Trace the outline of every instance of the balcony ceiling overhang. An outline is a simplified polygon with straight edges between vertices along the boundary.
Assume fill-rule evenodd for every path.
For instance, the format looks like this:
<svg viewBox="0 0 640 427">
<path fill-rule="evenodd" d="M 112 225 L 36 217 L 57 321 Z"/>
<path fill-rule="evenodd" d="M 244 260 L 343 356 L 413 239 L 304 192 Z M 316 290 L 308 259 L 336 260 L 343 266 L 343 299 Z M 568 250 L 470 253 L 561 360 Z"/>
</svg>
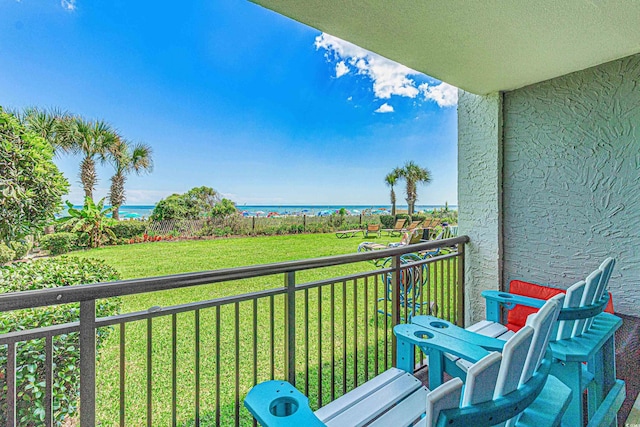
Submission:
<svg viewBox="0 0 640 427">
<path fill-rule="evenodd" d="M 627 56 L 640 52 L 640 0 L 505 0 L 501 1 L 443 0 L 378 0 L 360 1 L 338 0 L 253 0 L 258 4 L 322 31 L 348 41 L 419 71 L 473 93 L 480 94 L 511 90 Z"/>
</svg>

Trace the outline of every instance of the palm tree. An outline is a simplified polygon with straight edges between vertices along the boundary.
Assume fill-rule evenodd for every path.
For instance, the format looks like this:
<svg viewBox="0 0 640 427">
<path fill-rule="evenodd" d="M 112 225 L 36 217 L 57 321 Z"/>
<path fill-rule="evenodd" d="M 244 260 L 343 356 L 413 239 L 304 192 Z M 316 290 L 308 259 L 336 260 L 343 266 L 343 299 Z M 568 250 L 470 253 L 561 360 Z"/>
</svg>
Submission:
<svg viewBox="0 0 640 427">
<path fill-rule="evenodd" d="M 152 150 L 150 146 L 140 143 L 132 145 L 123 139 L 119 138 L 109 149 L 107 160 L 115 168 L 115 174 L 112 176 L 109 197 L 110 203 L 113 209 L 113 218 L 119 220 L 119 215 L 118 211 L 126 199 L 124 187 L 127 173 L 134 172 L 138 175 L 146 171 L 151 172 L 153 168 L 152 156 Z"/>
<path fill-rule="evenodd" d="M 390 199 L 392 207 L 391 215 L 395 217 L 396 213 L 396 197 L 394 189 L 394 186 L 397 182 L 400 177 L 401 169 L 396 167 L 392 172 L 386 175 L 385 180 L 386 185 L 390 186 L 391 190 L 390 191 Z"/>
<path fill-rule="evenodd" d="M 414 207 L 417 200 L 417 184 L 421 183 L 428 184 L 431 180 L 431 174 L 426 168 L 422 168 L 413 161 L 408 161 L 401 170 L 400 175 L 406 182 L 406 200 L 408 204 L 408 214 L 412 215 L 414 211 Z"/>
<path fill-rule="evenodd" d="M 57 108 L 45 109 L 41 109 L 37 107 L 29 107 L 22 112 L 16 114 L 27 129 L 34 132 L 48 141 L 58 154 L 61 150 L 67 152 L 70 147 L 66 145 L 63 137 L 62 126 L 63 122 L 70 119 L 70 114 Z"/>
<path fill-rule="evenodd" d="M 100 120 L 92 121 L 88 121 L 80 117 L 68 117 L 60 122 L 59 132 L 62 146 L 67 148 L 67 150 L 84 156 L 80 166 L 80 178 L 86 197 L 93 199 L 93 191 L 98 181 L 95 166 L 96 158 L 104 163 L 109 148 L 117 142 L 119 138 L 115 130 L 107 123 Z"/>
</svg>

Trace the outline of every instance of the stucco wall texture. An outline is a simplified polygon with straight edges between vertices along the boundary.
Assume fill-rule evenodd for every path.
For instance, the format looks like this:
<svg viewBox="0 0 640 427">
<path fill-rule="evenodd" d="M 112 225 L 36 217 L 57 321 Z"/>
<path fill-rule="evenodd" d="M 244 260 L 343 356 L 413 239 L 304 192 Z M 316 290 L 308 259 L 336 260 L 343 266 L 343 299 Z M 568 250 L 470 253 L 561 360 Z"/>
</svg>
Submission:
<svg viewBox="0 0 640 427">
<path fill-rule="evenodd" d="M 591 272 L 609 255 L 618 260 L 608 287 L 613 294 L 616 312 L 636 316 L 640 314 L 640 54 L 629 57 L 504 94 L 503 173 L 503 209 L 504 264 L 503 277 L 506 285 L 512 279 L 519 278 L 566 288 Z"/>
<path fill-rule="evenodd" d="M 466 246 L 465 277 L 467 285 L 465 303 L 465 325 L 485 317 L 484 301 L 480 293 L 486 289 L 498 289 L 500 282 L 500 249 L 501 229 L 500 218 L 502 154 L 501 144 L 502 126 L 501 119 L 502 103 L 501 95 L 478 96 L 459 90 L 458 125 L 459 133 L 458 172 L 459 216 L 459 233 L 470 236 L 470 243 Z"/>
</svg>

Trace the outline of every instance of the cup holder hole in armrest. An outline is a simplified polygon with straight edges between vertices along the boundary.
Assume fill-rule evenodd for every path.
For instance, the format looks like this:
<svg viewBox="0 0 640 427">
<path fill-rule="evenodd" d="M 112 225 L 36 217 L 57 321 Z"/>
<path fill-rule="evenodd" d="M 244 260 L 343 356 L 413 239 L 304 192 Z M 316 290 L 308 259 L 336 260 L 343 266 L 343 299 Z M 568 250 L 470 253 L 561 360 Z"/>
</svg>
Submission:
<svg viewBox="0 0 640 427">
<path fill-rule="evenodd" d="M 294 414 L 298 410 L 299 406 L 297 400 L 291 397 L 279 397 L 274 400 L 271 404 L 269 408 L 271 414 L 277 417 L 286 417 Z"/>
</svg>

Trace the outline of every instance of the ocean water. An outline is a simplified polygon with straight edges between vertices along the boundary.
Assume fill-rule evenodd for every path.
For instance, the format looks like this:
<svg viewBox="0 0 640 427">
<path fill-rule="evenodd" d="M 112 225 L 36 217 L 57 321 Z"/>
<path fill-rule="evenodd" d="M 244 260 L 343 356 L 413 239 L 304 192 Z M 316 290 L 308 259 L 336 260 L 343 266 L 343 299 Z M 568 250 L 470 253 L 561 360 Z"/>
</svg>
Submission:
<svg viewBox="0 0 640 427">
<path fill-rule="evenodd" d="M 391 205 L 237 205 L 238 210 L 246 216 L 256 216 L 263 217 L 276 214 L 279 215 L 296 215 L 319 216 L 325 216 L 344 208 L 352 215 L 367 214 L 383 214 L 391 210 Z M 149 218 L 154 209 L 155 205 L 123 205 L 119 210 L 120 218 Z M 416 205 L 416 212 L 430 212 L 434 209 L 439 209 L 444 208 L 444 205 Z M 407 210 L 407 205 L 397 205 L 397 210 Z M 456 210 L 457 205 L 449 205 L 449 209 Z M 73 206 L 79 210 L 83 206 Z M 61 216 L 66 216 L 66 211 L 61 214 Z"/>
</svg>

